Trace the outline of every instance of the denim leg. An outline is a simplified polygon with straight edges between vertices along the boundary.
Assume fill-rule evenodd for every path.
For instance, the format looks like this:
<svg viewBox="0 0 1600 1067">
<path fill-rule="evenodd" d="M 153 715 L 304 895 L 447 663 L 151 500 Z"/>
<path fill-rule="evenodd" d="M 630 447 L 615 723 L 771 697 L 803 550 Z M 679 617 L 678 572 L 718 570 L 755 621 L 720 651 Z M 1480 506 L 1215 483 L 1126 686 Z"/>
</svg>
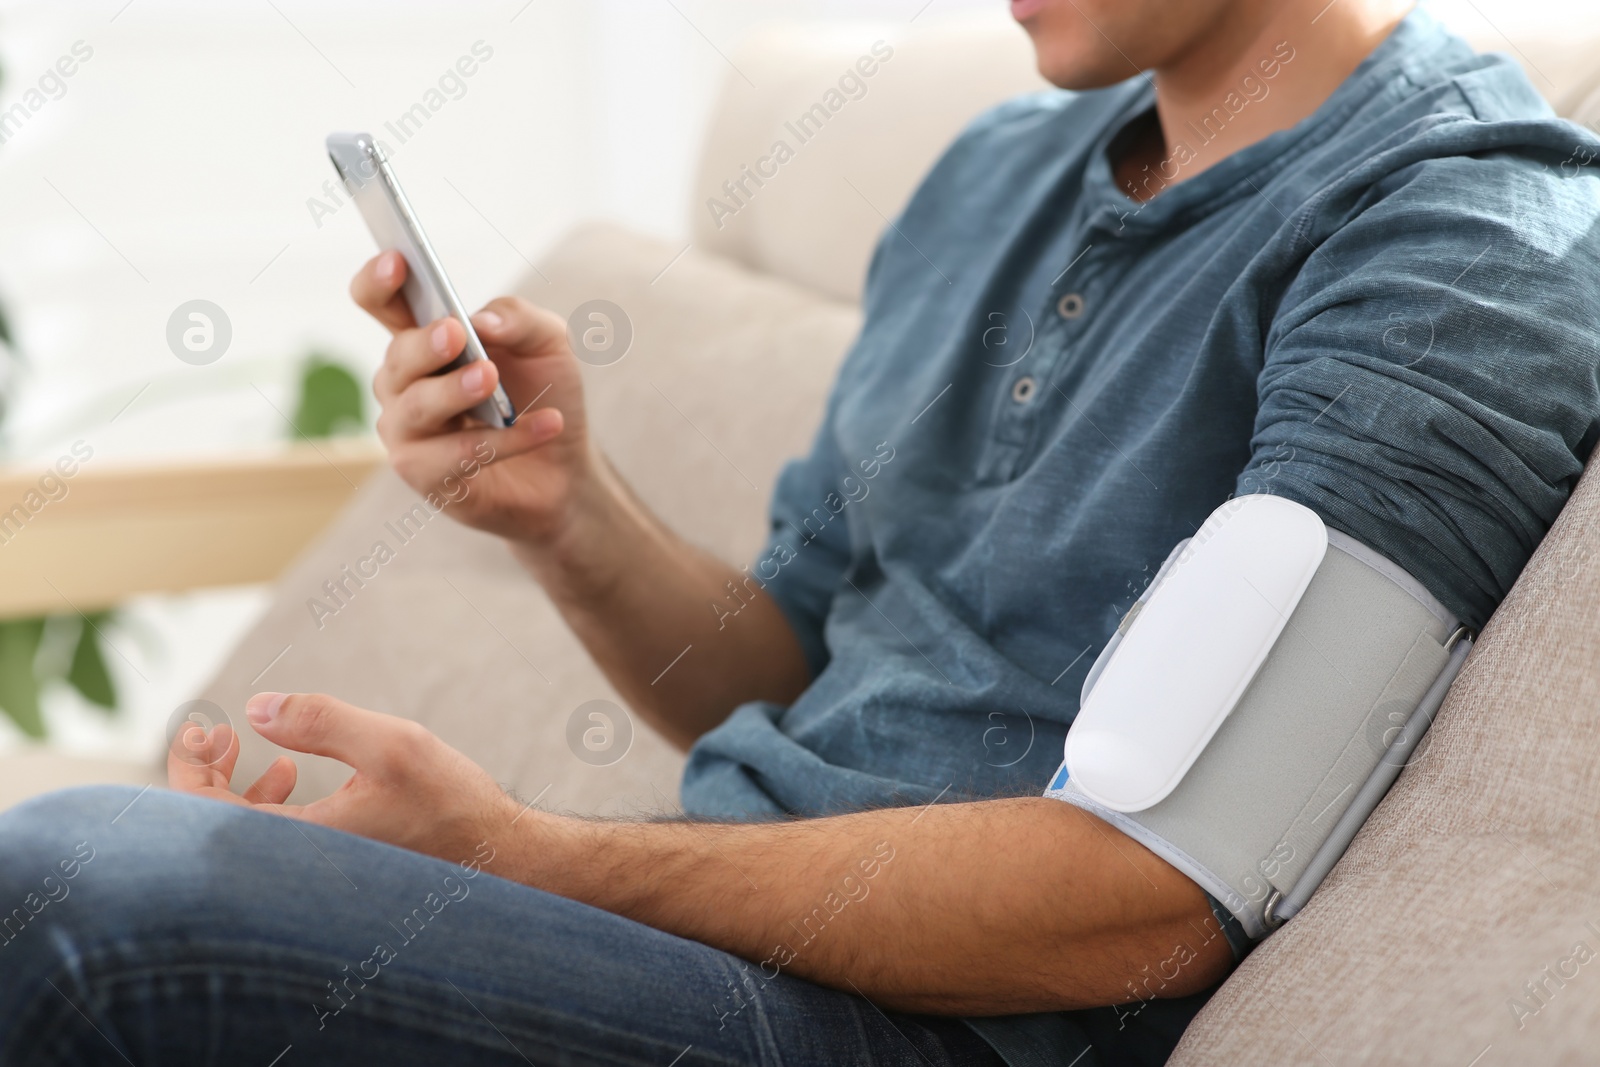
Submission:
<svg viewBox="0 0 1600 1067">
<path fill-rule="evenodd" d="M 943 1065 L 999 1063 L 990 1050 L 958 1021 L 880 1012 L 867 1001 L 784 975 L 773 978 L 728 954 L 538 890 L 343 833 L 161 790 L 96 787 L 51 794 L 0 815 L 0 1064 L 209 1064 L 289 1067 L 340 1062 L 402 1067 L 414 1064 L 799 1065 Z"/>
</svg>

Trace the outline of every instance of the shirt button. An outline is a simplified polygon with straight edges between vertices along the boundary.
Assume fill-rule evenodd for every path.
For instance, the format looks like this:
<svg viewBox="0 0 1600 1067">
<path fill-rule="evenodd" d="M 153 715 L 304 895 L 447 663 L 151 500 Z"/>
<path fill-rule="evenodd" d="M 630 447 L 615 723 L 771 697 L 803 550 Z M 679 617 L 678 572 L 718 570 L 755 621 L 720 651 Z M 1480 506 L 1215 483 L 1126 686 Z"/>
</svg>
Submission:
<svg viewBox="0 0 1600 1067">
<path fill-rule="evenodd" d="M 1075 293 L 1067 293 L 1060 298 L 1057 305 L 1058 314 L 1064 319 L 1073 320 L 1081 316 L 1085 308 L 1085 301 L 1081 294 Z"/>
<path fill-rule="evenodd" d="M 1029 376 L 1024 376 L 1015 382 L 1011 391 L 1012 399 L 1019 404 L 1027 404 L 1035 394 L 1037 387 L 1035 379 Z"/>
</svg>

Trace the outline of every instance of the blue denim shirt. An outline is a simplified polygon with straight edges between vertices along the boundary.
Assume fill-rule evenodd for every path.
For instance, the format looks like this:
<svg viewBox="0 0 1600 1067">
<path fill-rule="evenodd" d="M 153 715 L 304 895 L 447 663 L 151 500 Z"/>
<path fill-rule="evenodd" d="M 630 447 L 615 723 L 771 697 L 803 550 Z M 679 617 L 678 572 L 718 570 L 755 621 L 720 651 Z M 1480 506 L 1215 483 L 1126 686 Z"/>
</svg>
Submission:
<svg viewBox="0 0 1600 1067">
<path fill-rule="evenodd" d="M 771 541 L 749 570 L 786 612 L 816 675 L 794 704 L 747 703 L 693 748 L 681 790 L 687 810 L 707 817 L 756 818 L 1041 792 L 1058 763 L 1088 666 L 1172 547 L 1233 493 L 1281 493 L 1400 564 L 1471 627 L 1484 624 L 1566 501 L 1600 432 L 1600 195 L 1593 137 L 1555 117 L 1510 59 L 1478 56 L 1424 13 L 1414 13 L 1310 117 L 1139 203 L 1117 189 L 1109 157 L 1135 124 L 1155 121 L 1145 78 L 1091 93 L 1047 92 L 1008 102 L 978 119 L 941 158 L 879 245 L 869 272 L 862 332 L 840 371 L 811 454 L 787 466 L 774 493 Z M 1071 1060 L 1101 1027 L 1095 1054 L 1159 1062 L 1202 999 L 984 1024 L 1013 1064 Z M 1263 74 L 1224 102 L 1219 123 L 1272 89 Z M 1310 32 L 1269 57 L 1283 67 L 1316 44 Z M 1209 129 L 1174 131 L 1192 144 Z"/>
</svg>

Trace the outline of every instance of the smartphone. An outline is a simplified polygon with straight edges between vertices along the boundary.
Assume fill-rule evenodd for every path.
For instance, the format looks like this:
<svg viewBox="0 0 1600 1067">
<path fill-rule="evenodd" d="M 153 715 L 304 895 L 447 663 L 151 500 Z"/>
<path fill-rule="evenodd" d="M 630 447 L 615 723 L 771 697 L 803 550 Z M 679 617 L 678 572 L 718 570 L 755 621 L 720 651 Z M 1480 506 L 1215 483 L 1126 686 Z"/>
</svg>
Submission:
<svg viewBox="0 0 1600 1067">
<path fill-rule="evenodd" d="M 402 189 L 391 165 L 370 133 L 331 133 L 326 140 L 327 152 L 341 180 L 359 210 L 381 251 L 399 250 L 408 268 L 402 291 L 419 326 L 447 316 L 457 319 L 465 330 L 467 344 L 460 355 L 437 373 L 442 373 L 488 357 L 471 324 L 467 310 L 452 285 Z M 472 409 L 472 415 L 491 426 L 504 428 L 514 422 L 515 412 L 499 383 L 490 397 Z"/>
</svg>

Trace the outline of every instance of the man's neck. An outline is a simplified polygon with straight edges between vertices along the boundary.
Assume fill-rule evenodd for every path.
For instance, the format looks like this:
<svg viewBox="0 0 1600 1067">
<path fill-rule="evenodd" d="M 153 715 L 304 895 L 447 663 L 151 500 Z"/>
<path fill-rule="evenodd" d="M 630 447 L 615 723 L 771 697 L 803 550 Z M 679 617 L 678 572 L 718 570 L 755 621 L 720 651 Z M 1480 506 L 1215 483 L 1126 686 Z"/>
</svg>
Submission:
<svg viewBox="0 0 1600 1067">
<path fill-rule="evenodd" d="M 1268 0 L 1232 6 L 1193 46 L 1153 72 L 1159 128 L 1153 126 L 1115 162 L 1120 186 L 1135 200 L 1147 200 L 1168 186 L 1193 177 L 1238 151 L 1296 123 L 1314 112 L 1393 30 L 1411 6 L 1407 0 Z"/>
</svg>

